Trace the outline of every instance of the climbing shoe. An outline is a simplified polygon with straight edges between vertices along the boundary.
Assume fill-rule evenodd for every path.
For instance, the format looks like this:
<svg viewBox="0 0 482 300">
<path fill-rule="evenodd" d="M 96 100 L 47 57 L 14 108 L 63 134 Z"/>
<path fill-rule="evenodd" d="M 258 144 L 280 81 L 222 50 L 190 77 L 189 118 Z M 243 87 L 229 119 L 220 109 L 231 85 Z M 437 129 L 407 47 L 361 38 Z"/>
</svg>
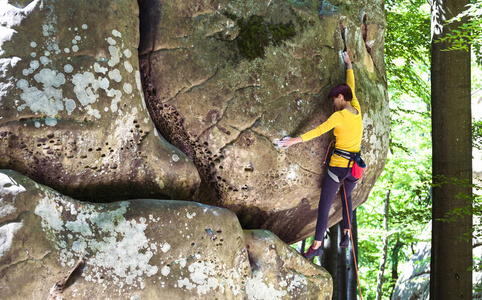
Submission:
<svg viewBox="0 0 482 300">
<path fill-rule="evenodd" d="M 343 236 L 341 241 L 339 245 L 342 248 L 347 248 L 349 244 L 350 240 L 350 237 L 348 233 L 345 233 Z"/>
<path fill-rule="evenodd" d="M 313 249 L 311 245 L 310 247 L 306 253 L 305 252 L 304 256 L 306 259 L 310 259 L 316 256 L 320 256 L 324 253 L 323 252 L 321 245 L 318 249 Z"/>
</svg>

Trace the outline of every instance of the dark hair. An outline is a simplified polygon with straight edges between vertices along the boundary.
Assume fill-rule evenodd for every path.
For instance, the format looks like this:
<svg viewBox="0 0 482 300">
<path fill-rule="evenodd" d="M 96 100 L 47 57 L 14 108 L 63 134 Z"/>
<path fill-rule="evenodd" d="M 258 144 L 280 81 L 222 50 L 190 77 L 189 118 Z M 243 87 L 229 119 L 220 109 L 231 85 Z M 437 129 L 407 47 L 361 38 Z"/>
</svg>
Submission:
<svg viewBox="0 0 482 300">
<path fill-rule="evenodd" d="M 353 98 L 353 96 L 351 88 L 345 83 L 337 85 L 333 88 L 332 89 L 328 95 L 328 99 L 332 99 L 338 97 L 339 94 L 343 95 L 345 100 L 347 101 L 351 101 Z"/>
</svg>

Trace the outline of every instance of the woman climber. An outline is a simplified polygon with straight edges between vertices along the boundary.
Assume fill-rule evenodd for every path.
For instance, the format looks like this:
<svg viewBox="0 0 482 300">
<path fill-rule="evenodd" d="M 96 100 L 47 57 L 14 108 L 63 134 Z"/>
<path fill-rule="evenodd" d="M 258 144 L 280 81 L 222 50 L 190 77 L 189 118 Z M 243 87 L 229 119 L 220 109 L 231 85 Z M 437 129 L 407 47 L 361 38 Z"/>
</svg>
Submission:
<svg viewBox="0 0 482 300">
<path fill-rule="evenodd" d="M 327 228 L 329 212 L 340 183 L 343 181 L 343 186 L 341 199 L 343 208 L 342 213 L 343 217 L 344 233 L 343 237 L 340 243 L 340 247 L 347 248 L 350 238 L 350 224 L 352 216 L 352 207 L 351 194 L 358 180 L 353 176 L 351 171 L 353 163 L 349 157 L 355 153 L 359 153 L 361 144 L 363 129 L 360 104 L 354 94 L 355 84 L 354 76 L 351 61 L 347 52 L 343 52 L 342 56 L 347 68 L 346 73 L 347 84 L 340 84 L 334 87 L 329 93 L 328 98 L 332 100 L 334 105 L 335 111 L 327 120 L 316 128 L 300 136 L 294 138 L 286 137 L 277 143 L 285 149 L 295 144 L 308 141 L 325 133 L 334 127 L 335 143 L 335 149 L 330 161 L 327 175 L 324 180 L 319 203 L 318 214 L 314 242 L 304 256 L 309 259 L 323 254 L 322 245 L 325 232 Z"/>
</svg>

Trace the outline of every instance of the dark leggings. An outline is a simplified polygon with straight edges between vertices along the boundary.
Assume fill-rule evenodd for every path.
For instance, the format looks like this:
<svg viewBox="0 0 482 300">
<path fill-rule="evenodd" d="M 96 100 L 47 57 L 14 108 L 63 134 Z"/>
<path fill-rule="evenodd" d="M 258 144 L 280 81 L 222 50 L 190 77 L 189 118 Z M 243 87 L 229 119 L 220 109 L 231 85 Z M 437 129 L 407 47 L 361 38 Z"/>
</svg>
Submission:
<svg viewBox="0 0 482 300">
<path fill-rule="evenodd" d="M 315 240 L 319 241 L 323 241 L 324 235 L 327 228 L 329 212 L 340 183 L 344 182 L 344 187 L 341 188 L 341 196 L 343 221 L 344 229 L 350 229 L 349 222 L 352 218 L 352 207 L 351 194 L 358 180 L 351 175 L 352 168 L 331 167 L 330 165 L 329 170 L 339 178 L 339 182 L 337 182 L 327 173 L 324 180 L 319 203 L 317 224 L 316 225 Z M 347 216 L 347 210 L 344 192 L 346 191 L 346 201 L 348 205 L 349 219 Z"/>
</svg>

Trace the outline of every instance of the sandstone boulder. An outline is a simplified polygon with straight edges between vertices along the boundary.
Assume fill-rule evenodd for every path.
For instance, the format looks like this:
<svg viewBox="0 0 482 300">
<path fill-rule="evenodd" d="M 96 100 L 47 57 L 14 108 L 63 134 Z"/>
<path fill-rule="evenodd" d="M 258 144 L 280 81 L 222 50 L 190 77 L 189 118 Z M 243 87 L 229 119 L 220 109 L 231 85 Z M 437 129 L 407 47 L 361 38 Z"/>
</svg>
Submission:
<svg viewBox="0 0 482 300">
<path fill-rule="evenodd" d="M 307 261 L 288 246 L 267 231 L 244 233 L 234 213 L 228 210 L 186 201 L 137 200 L 98 204 L 76 201 L 11 170 L 0 170 L 0 294 L 2 299 L 203 299 L 325 299 L 332 293 L 331 276 L 323 269 Z"/>
<path fill-rule="evenodd" d="M 34 0 L 30 1 L 3 1 L 0 10 L 0 21 L 2 25 L 0 33 L 0 167 L 14 169 L 56 189 L 79 199 L 101 201 L 137 197 L 189 199 L 197 188 L 200 181 L 197 170 L 190 159 L 176 148 L 166 142 L 157 132 L 149 116 L 143 99 L 137 49 L 139 40 L 138 19 L 138 6 L 136 0 L 125 0 L 113 2 L 93 1 L 76 1 Z"/>
<path fill-rule="evenodd" d="M 143 0 L 140 4 L 141 36 L 140 49 L 140 65 L 147 105 L 155 124 L 166 139 L 192 158 L 201 176 L 200 196 L 208 203 L 228 208 L 235 212 L 244 228 L 262 228 L 271 230 L 283 240 L 290 243 L 313 234 L 322 179 L 326 170 L 321 164 L 332 135 L 328 134 L 316 140 L 294 146 L 287 151 L 277 148 L 274 141 L 285 136 L 295 136 L 314 128 L 325 120 L 332 112 L 331 102 L 326 100 L 327 93 L 335 85 L 345 81 L 345 70 L 340 54 L 346 47 L 353 59 L 356 81 L 356 93 L 362 105 L 364 127 L 363 156 L 368 166 L 365 177 L 354 192 L 354 207 L 363 203 L 384 166 L 389 136 L 389 111 L 383 53 L 383 41 L 385 26 L 383 1 L 325 1 L 319 6 L 317 1 L 301 1 L 263 0 L 259 1 Z M 336 200 L 330 215 L 330 226 L 341 220 L 341 202 Z"/>
<path fill-rule="evenodd" d="M 332 299 L 332 289 L 333 283 L 330 275 L 314 268 L 312 263 L 305 259 L 294 249 L 288 246 L 275 235 L 267 230 L 248 230 L 244 233 L 251 265 L 252 277 L 247 281 L 246 288 L 246 292 L 249 299 L 319 299 L 328 300 Z"/>
</svg>

